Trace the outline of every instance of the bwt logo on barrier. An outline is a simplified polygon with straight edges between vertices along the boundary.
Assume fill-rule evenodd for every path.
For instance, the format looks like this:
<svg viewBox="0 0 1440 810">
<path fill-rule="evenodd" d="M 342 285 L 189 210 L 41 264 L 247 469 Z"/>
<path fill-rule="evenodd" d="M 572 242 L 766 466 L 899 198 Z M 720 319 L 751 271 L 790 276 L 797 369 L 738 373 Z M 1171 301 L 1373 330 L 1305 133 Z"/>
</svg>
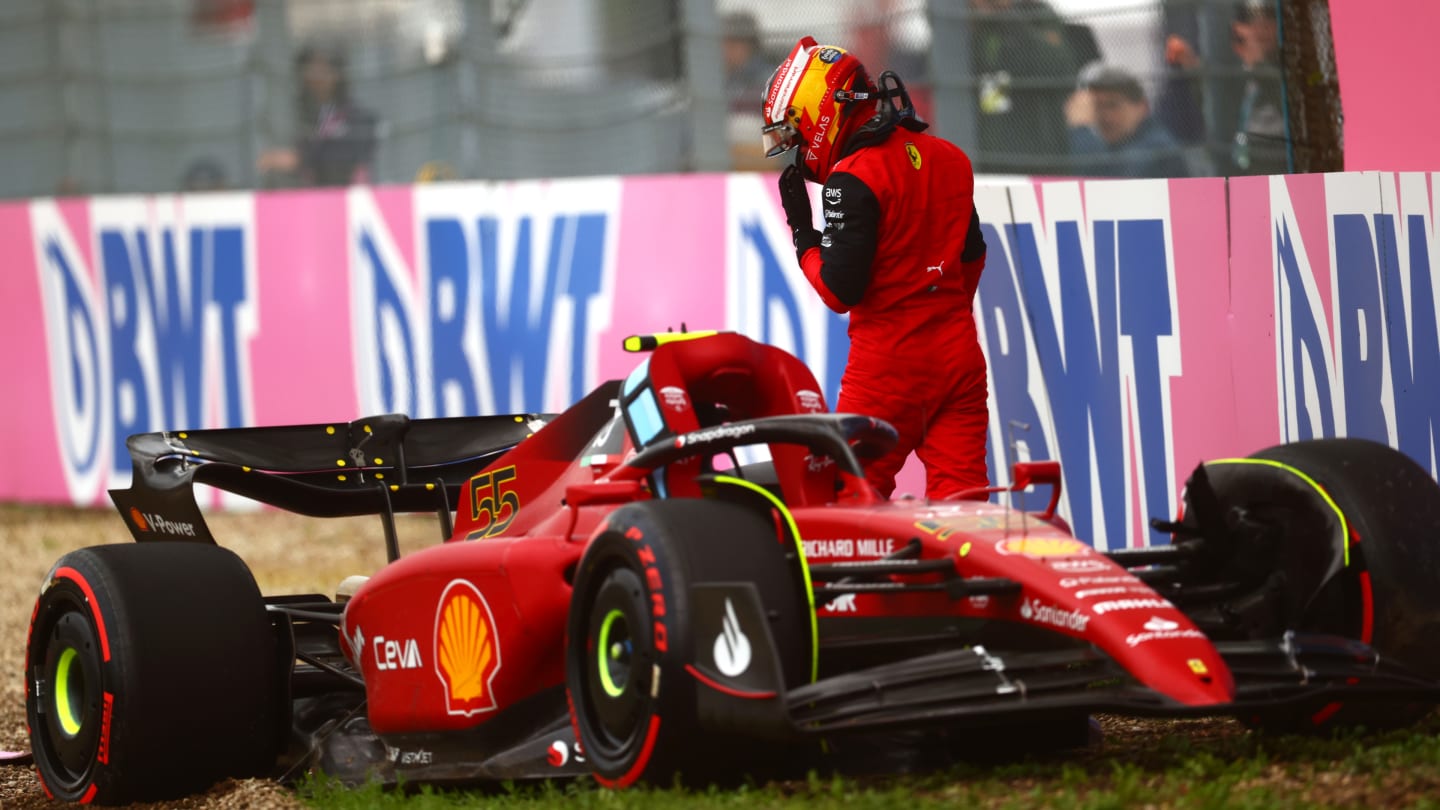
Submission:
<svg viewBox="0 0 1440 810">
<path fill-rule="evenodd" d="M 1437 296 L 1435 260 L 1437 245 L 1432 194 L 1425 175 L 1349 174 L 1325 177 L 1329 244 L 1318 244 L 1319 234 L 1303 239 L 1284 178 L 1272 178 L 1270 187 L 1277 319 L 1276 348 L 1283 439 L 1287 441 L 1336 436 L 1364 437 L 1398 448 L 1435 475 L 1440 469 L 1440 300 Z M 1330 250 L 1329 306 L 1322 296 L 1312 254 Z"/>
<path fill-rule="evenodd" d="M 1008 478 L 1008 444 L 1012 420 L 1031 427 L 1014 435 L 1021 459 L 1060 459 L 1065 473 L 1062 506 L 1077 535 L 1103 549 L 1122 546 L 1136 533 L 1134 515 L 1174 515 L 1175 498 L 1170 380 L 1180 373 L 1179 332 L 1167 182 L 1156 181 L 1119 190 L 1101 184 L 1087 187 L 1082 205 L 1080 183 L 1048 184 L 1043 218 L 1034 186 L 980 187 L 975 196 L 989 255 L 977 296 L 977 319 L 990 368 L 990 428 L 987 442 L 988 466 L 997 481 Z M 847 357 L 846 321 L 821 304 L 794 260 L 789 231 L 757 177 L 734 176 L 727 185 L 728 327 L 792 351 L 813 370 L 833 405 Z"/>
<path fill-rule="evenodd" d="M 990 369 L 991 425 L 988 447 L 990 468 L 996 479 L 1008 479 L 1008 443 L 1013 434 L 1021 460 L 1055 458 L 1063 462 L 1065 507 L 1076 535 L 1102 549 L 1124 547 L 1136 532 L 1134 515 L 1174 515 L 1173 430 L 1169 392 L 1171 379 L 1180 373 L 1179 327 L 1167 184 L 1164 180 L 1123 186 L 1086 185 L 1083 202 L 1079 183 L 1046 184 L 1043 219 L 1034 186 L 981 187 L 976 196 L 987 248 L 987 265 L 979 285 L 977 315 Z M 1011 421 L 1029 425 L 1028 431 L 1012 431 Z"/>
<path fill-rule="evenodd" d="M 807 365 L 823 388 L 827 402 L 833 407 L 848 354 L 847 317 L 834 314 L 820 301 L 796 261 L 790 233 L 760 175 L 732 175 L 727 181 L 726 244 L 726 328 L 791 352 Z M 817 204 L 812 207 L 817 212 L 823 207 Z"/>
<path fill-rule="evenodd" d="M 45 320 L 55 426 L 70 496 L 76 504 L 93 503 L 105 485 L 125 486 L 132 468 L 124 442 L 130 434 L 182 426 L 227 427 L 249 425 L 252 406 L 247 391 L 249 342 L 256 329 L 253 204 L 250 195 L 222 195 L 184 202 L 174 197 L 99 199 L 90 202 L 91 233 L 73 233 L 53 201 L 41 200 L 29 204 Z M 93 240 L 96 268 L 88 268 L 78 240 Z"/>
<path fill-rule="evenodd" d="M 620 183 L 610 179 L 546 184 L 509 184 L 415 189 L 418 272 L 409 272 L 367 189 L 352 189 L 348 202 L 357 381 L 362 412 L 403 412 L 419 417 L 558 410 L 583 397 L 596 383 L 598 333 L 609 326 Z"/>
</svg>

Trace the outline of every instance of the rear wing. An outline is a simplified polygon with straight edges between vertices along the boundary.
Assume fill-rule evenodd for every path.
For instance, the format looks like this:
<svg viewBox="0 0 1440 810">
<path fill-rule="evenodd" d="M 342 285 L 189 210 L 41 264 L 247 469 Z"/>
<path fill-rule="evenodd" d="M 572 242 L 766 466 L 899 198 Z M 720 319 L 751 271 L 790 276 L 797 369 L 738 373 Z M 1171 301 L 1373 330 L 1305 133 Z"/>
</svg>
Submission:
<svg viewBox="0 0 1440 810">
<path fill-rule="evenodd" d="M 134 434 L 126 442 L 134 465 L 130 489 L 109 491 L 136 541 L 171 540 L 214 541 L 194 497 L 193 484 L 206 484 L 309 517 L 330 517 L 377 514 L 390 518 L 396 512 L 437 512 L 448 537 L 452 507 L 470 477 L 544 425 L 553 416 L 540 414 L 414 419 L 398 414 L 385 414 L 343 423 Z"/>
</svg>

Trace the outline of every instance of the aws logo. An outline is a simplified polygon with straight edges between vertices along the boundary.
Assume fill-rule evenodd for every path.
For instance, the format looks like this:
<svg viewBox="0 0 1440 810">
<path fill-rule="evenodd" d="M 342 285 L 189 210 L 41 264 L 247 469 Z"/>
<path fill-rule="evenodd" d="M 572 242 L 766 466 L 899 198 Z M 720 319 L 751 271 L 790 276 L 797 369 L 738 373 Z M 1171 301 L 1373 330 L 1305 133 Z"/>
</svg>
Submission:
<svg viewBox="0 0 1440 810">
<path fill-rule="evenodd" d="M 453 580 L 443 591 L 438 605 L 435 626 L 435 650 L 436 672 L 445 690 L 448 714 L 468 716 L 494 710 L 498 706 L 491 685 L 501 665 L 500 647 L 492 612 L 482 594 L 467 580 Z"/>
</svg>

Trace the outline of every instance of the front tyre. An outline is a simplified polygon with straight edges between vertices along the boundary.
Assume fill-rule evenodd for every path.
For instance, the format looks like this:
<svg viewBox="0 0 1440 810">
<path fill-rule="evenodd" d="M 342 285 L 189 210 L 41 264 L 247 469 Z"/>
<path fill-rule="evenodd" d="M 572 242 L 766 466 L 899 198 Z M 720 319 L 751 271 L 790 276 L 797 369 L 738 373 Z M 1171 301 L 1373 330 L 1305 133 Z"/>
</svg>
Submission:
<svg viewBox="0 0 1440 810">
<path fill-rule="evenodd" d="M 652 689 L 658 685 L 659 665 L 666 651 L 657 648 L 653 622 L 646 606 L 646 586 L 635 570 L 623 565 L 614 565 L 600 577 L 586 624 L 585 637 L 593 641 L 582 654 L 585 688 L 586 728 L 591 732 L 586 748 L 593 762 L 606 764 L 610 780 L 622 781 L 637 765 L 655 767 L 651 761 L 660 728 L 660 701 Z"/>
<path fill-rule="evenodd" d="M 200 790 L 221 777 L 260 775 L 273 766 L 280 741 L 280 691 L 274 637 L 259 592 L 247 568 L 232 552 L 212 545 L 191 543 L 101 545 L 66 554 L 53 568 L 33 611 L 26 656 L 26 710 L 32 749 L 43 787 L 56 800 L 110 804 L 168 798 Z"/>
<path fill-rule="evenodd" d="M 640 781 L 664 783 L 679 772 L 685 737 L 696 738 L 694 683 L 685 673 L 688 615 L 686 570 L 668 530 L 655 515 L 671 506 L 663 503 L 660 509 L 625 508 L 611 518 L 610 525 L 590 544 L 577 572 L 567 631 L 567 687 L 576 734 L 600 783 L 619 788 Z"/>
<path fill-rule="evenodd" d="M 1252 632 L 1256 638 L 1287 630 L 1338 635 L 1367 643 L 1386 658 L 1430 679 L 1440 678 L 1440 563 L 1440 487 L 1428 472 L 1398 450 L 1366 439 L 1340 438 L 1305 441 L 1271 447 L 1244 458 L 1207 464 L 1222 503 L 1269 527 L 1278 541 L 1275 557 L 1269 564 L 1285 582 L 1284 621 L 1277 627 Z M 1408 725 L 1424 713 L 1425 707 L 1363 702 L 1331 703 L 1262 710 L 1243 720 L 1274 732 L 1322 731 L 1341 726 L 1394 727 Z"/>
<path fill-rule="evenodd" d="M 813 610 L 803 589 L 795 540 L 773 513 L 732 502 L 684 499 L 646 502 L 617 508 L 587 549 L 576 571 L 567 629 L 566 684 L 574 728 L 598 781 L 614 788 L 640 782 L 669 786 L 677 776 L 693 785 L 729 780 L 754 763 L 757 744 L 752 738 L 740 742 L 729 732 L 703 726 L 699 716 L 697 690 L 696 652 L 716 646 L 722 624 L 695 629 L 696 609 L 689 598 L 695 585 L 742 582 L 754 587 L 769 619 L 765 632 L 774 642 L 781 675 L 789 687 L 808 681 L 811 671 Z M 744 643 L 765 644 L 758 633 Z"/>
</svg>

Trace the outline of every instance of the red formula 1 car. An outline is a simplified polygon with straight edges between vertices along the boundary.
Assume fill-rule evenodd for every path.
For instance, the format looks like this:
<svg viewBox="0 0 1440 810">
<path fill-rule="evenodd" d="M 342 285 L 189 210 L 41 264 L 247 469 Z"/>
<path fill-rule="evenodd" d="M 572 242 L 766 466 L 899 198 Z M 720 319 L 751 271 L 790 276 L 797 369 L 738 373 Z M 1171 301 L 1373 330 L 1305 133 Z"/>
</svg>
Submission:
<svg viewBox="0 0 1440 810">
<path fill-rule="evenodd" d="M 414 420 L 392 415 L 333 424 L 132 436 L 133 487 L 111 494 L 138 541 L 74 551 L 55 564 L 35 608 L 27 654 L 27 710 L 33 750 L 46 789 L 58 799 L 111 801 L 185 793 L 225 775 L 292 775 L 314 767 L 348 778 L 445 782 L 591 774 L 607 785 L 721 777 L 769 762 L 805 763 L 904 737 L 931 751 L 1015 734 L 1028 741 L 1083 741 L 1090 713 L 1231 714 L 1268 729 L 1402 721 L 1440 696 L 1440 485 L 1393 449 L 1358 440 L 1314 441 L 1199 466 L 1188 482 L 1183 519 L 1158 523 L 1175 541 L 1153 549 L 1101 553 L 1073 537 L 1054 512 L 1061 477 L 1054 461 L 1015 465 L 1016 487 L 1049 486 L 1050 507 L 1032 514 L 987 501 L 884 501 L 863 481 L 862 461 L 895 441 L 890 426 L 862 415 L 829 414 L 812 374 L 794 357 L 736 334 L 632 338 L 652 351 L 626 380 L 607 383 L 562 414 Z M 380 515 L 391 562 L 337 595 L 261 595 L 243 561 L 214 543 L 191 492 L 201 482 L 311 516 Z M 400 558 L 393 515 L 434 510 L 446 541 Z"/>
</svg>

